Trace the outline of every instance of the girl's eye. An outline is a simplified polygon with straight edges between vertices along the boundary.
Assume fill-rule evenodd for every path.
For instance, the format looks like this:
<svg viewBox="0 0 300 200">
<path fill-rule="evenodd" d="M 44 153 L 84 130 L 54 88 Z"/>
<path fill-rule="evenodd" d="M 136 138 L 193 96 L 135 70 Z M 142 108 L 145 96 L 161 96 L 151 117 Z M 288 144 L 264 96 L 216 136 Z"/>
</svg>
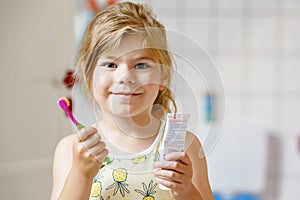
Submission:
<svg viewBox="0 0 300 200">
<path fill-rule="evenodd" d="M 149 67 L 149 65 L 145 63 L 140 63 L 134 66 L 136 67 L 133 68 L 138 69 L 145 69 Z"/>
<path fill-rule="evenodd" d="M 117 68 L 117 65 L 113 63 L 108 63 L 104 65 L 106 68 Z"/>
</svg>

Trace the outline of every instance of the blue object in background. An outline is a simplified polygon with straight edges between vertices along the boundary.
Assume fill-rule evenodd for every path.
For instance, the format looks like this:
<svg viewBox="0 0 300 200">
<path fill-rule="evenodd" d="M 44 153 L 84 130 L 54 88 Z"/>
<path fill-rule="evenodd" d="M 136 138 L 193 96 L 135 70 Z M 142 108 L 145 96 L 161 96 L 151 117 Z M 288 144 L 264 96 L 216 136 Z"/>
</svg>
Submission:
<svg viewBox="0 0 300 200">
<path fill-rule="evenodd" d="M 214 193 L 213 196 L 214 196 L 214 200 L 222 200 L 222 198 L 221 194 L 217 193 Z"/>
<path fill-rule="evenodd" d="M 209 123 L 210 122 L 213 120 L 213 95 L 209 92 L 207 92 L 205 98 L 204 105 L 205 103 L 204 107 L 205 105 L 204 111 L 205 109 L 205 121 Z"/>
<path fill-rule="evenodd" d="M 261 198 L 255 195 L 251 194 L 240 194 L 236 195 L 233 199 L 234 200 L 262 200 Z"/>
<path fill-rule="evenodd" d="M 253 194 L 237 194 L 229 197 L 229 196 L 222 195 L 221 193 L 214 193 L 214 200 L 263 200 L 263 199 Z"/>
</svg>

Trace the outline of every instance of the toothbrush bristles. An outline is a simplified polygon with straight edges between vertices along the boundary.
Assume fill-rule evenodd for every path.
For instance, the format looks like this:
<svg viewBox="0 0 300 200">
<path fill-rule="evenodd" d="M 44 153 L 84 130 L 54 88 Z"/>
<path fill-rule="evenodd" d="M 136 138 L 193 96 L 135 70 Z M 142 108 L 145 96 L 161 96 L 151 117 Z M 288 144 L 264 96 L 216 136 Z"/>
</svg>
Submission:
<svg viewBox="0 0 300 200">
<path fill-rule="evenodd" d="M 68 106 L 70 105 L 70 104 L 69 100 L 65 97 L 61 97 L 57 102 L 58 104 L 61 108 L 61 109 L 65 111 L 65 112 L 71 120 L 76 126 L 81 124 L 79 124 L 79 123 L 74 117 Z"/>
<path fill-rule="evenodd" d="M 70 101 L 65 97 L 60 98 L 63 100 L 64 100 L 64 101 L 69 108 L 70 105 Z"/>
</svg>

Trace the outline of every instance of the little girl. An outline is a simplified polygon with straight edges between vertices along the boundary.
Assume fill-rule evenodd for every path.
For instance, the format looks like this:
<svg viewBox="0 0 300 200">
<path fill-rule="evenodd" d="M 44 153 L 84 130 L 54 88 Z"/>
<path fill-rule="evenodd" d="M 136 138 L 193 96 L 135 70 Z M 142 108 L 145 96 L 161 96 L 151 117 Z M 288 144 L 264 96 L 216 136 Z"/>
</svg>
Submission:
<svg viewBox="0 0 300 200">
<path fill-rule="evenodd" d="M 102 118 L 95 124 L 80 130 L 78 134 L 67 136 L 60 141 L 56 149 L 53 167 L 53 186 L 51 200 L 74 200 L 95 199 L 106 200 L 123 199 L 166 200 L 170 199 L 183 200 L 211 200 L 213 197 L 208 179 L 206 161 L 199 140 L 191 133 L 187 132 L 185 152 L 168 153 L 163 161 L 158 160 L 158 151 L 164 129 L 164 113 L 176 111 L 175 101 L 169 88 L 172 66 L 172 60 L 167 48 L 166 32 L 164 26 L 156 20 L 151 11 L 145 6 L 129 2 L 115 4 L 100 12 L 90 23 L 84 35 L 77 59 L 77 77 L 86 88 L 91 99 L 101 108 Z M 113 162 L 106 166 L 101 167 L 107 155 Z M 160 186 L 165 186 L 171 190 L 163 190 Z"/>
</svg>

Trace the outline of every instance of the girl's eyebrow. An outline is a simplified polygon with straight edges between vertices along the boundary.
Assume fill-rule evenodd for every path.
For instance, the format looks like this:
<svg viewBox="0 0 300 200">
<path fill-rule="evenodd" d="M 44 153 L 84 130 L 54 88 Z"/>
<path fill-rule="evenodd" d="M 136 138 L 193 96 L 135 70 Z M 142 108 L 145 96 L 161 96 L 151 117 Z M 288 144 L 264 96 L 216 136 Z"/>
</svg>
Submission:
<svg viewBox="0 0 300 200">
<path fill-rule="evenodd" d="M 136 60 L 149 60 L 153 61 L 155 60 L 151 57 L 145 56 L 140 56 L 133 59 Z"/>
<path fill-rule="evenodd" d="M 152 56 L 144 55 L 134 55 L 136 56 L 131 56 L 128 58 L 126 58 L 133 61 L 144 60 L 150 60 L 154 62 L 155 60 Z M 123 56 L 119 57 L 114 55 L 104 55 L 102 56 L 101 56 L 99 60 L 117 60 L 121 58 L 121 60 Z"/>
<path fill-rule="evenodd" d="M 108 59 L 112 60 L 116 59 L 116 57 L 111 55 L 107 55 L 106 57 L 105 55 L 101 57 L 103 58 L 101 59 Z"/>
</svg>

